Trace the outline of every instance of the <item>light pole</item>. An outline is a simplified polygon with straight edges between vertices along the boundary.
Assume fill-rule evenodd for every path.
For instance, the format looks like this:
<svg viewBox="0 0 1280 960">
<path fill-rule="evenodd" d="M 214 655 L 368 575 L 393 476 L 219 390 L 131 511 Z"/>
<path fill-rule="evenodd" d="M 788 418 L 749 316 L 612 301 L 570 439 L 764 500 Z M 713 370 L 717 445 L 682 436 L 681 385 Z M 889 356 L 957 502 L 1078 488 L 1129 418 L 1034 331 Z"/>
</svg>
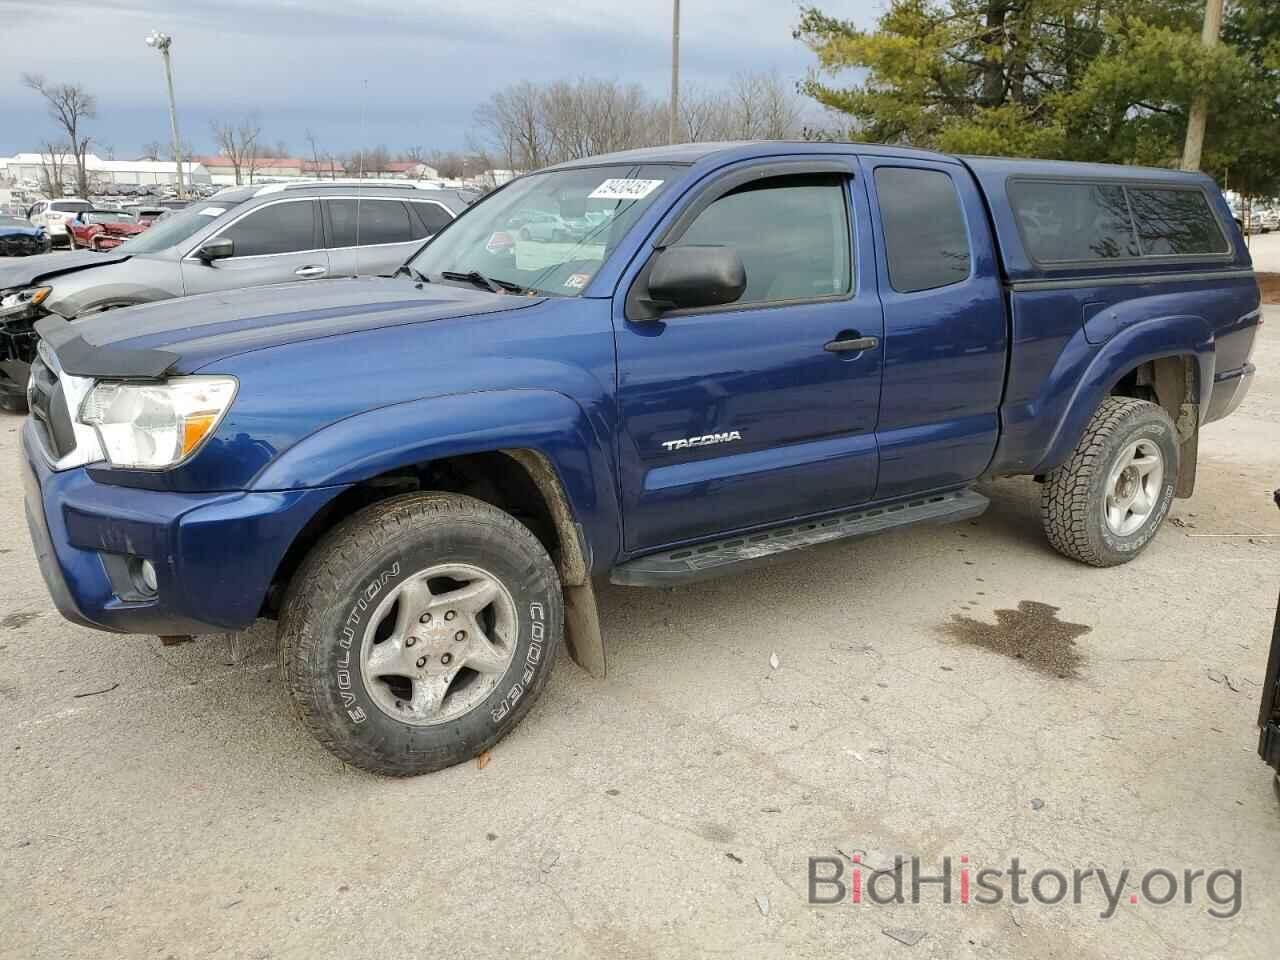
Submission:
<svg viewBox="0 0 1280 960">
<path fill-rule="evenodd" d="M 680 0 L 673 0 L 672 47 L 671 82 L 669 116 L 669 144 L 678 143 L 679 123 L 679 44 Z"/>
<path fill-rule="evenodd" d="M 173 150 L 176 166 L 178 194 L 181 198 L 186 193 L 182 163 L 181 146 L 178 127 L 170 58 L 171 36 L 167 34 L 153 30 L 145 39 L 146 44 L 160 51 L 164 61 L 169 101 Z"/>
</svg>

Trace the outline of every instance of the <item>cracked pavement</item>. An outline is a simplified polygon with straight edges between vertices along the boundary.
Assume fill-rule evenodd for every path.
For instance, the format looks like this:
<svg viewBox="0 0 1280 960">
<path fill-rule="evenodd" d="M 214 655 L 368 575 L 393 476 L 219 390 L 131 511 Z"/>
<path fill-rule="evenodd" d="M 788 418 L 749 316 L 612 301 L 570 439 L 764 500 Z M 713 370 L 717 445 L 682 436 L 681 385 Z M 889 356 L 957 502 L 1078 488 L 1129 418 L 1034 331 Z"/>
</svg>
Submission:
<svg viewBox="0 0 1280 960">
<path fill-rule="evenodd" d="M 1040 533 L 1037 485 L 1025 479 L 984 485 L 992 508 L 976 521 L 823 546 L 745 575 L 672 590 L 603 589 L 600 602 L 611 658 L 609 680 L 593 681 L 563 657 L 542 699 L 482 770 L 474 763 L 403 782 L 350 770 L 313 742 L 292 715 L 276 670 L 272 625 L 175 648 L 76 628 L 55 614 L 29 549 L 16 474 L 19 417 L 0 413 L 0 571 L 0 771 L 6 815 L 0 828 L 0 958 L 85 958 L 638 957 L 1273 957 L 1280 900 L 1280 803 L 1256 751 L 1256 713 L 1280 577 L 1280 518 L 1270 494 L 1280 483 L 1280 308 L 1270 308 L 1256 355 L 1260 376 L 1241 410 L 1202 435 L 1199 487 L 1138 561 L 1109 571 L 1086 568 L 1055 555 Z M 1232 920 L 1209 917 L 1210 902 L 1121 905 L 1104 921 L 1102 894 L 1087 889 L 1083 906 L 947 904 L 926 886 L 922 904 L 808 906 L 807 857 L 857 855 L 874 865 L 917 854 L 930 874 L 945 856 L 998 867 L 1016 856 L 1030 869 L 1240 868 L 1243 906 Z M 962 638 L 955 616 L 988 624 L 1025 604 L 1049 604 L 1073 637 L 1079 675 L 1068 680 Z"/>
</svg>

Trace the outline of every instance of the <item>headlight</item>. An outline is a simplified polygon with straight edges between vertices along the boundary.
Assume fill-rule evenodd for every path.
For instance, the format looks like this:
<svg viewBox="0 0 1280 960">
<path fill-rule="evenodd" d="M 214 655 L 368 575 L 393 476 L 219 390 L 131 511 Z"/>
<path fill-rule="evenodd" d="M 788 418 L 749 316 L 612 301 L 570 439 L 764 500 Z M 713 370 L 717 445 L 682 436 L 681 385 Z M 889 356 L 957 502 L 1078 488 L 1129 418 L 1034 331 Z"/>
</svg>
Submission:
<svg viewBox="0 0 1280 960">
<path fill-rule="evenodd" d="M 86 396 L 79 412 L 79 422 L 95 428 L 104 453 L 113 466 L 146 469 L 170 467 L 186 459 L 212 434 L 233 400 L 237 386 L 236 380 L 228 377 L 193 376 L 173 379 L 162 383 L 100 382 Z"/>
<path fill-rule="evenodd" d="M 15 290 L 4 295 L 0 300 L 0 311 L 6 313 L 19 313 L 25 311 L 28 307 L 38 306 L 46 300 L 52 291 L 51 286 L 40 286 Z"/>
</svg>

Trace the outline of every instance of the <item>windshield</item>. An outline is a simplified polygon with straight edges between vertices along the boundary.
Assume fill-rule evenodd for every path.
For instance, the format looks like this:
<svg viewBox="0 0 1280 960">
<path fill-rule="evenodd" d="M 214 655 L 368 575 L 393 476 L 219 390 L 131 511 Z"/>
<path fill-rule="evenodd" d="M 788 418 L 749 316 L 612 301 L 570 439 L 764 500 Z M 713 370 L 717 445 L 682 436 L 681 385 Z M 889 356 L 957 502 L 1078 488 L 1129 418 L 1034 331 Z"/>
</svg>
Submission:
<svg viewBox="0 0 1280 960">
<path fill-rule="evenodd" d="M 482 278 L 478 284 L 559 296 L 579 296 L 593 275 L 641 214 L 685 168 L 677 166 L 633 164 L 553 171 L 523 177 L 470 209 L 411 260 L 408 266 L 434 282 L 474 282 L 468 275 Z"/>
<path fill-rule="evenodd" d="M 14 217 L 6 216 L 0 216 L 0 226 L 14 227 L 31 228 L 32 224 L 26 220 Z"/>
<path fill-rule="evenodd" d="M 95 212 L 85 214 L 84 218 L 87 222 L 94 223 L 123 222 L 133 222 L 133 218 L 130 214 L 121 212 L 101 211 L 93 211 Z"/>
<path fill-rule="evenodd" d="M 210 204 L 201 203 L 167 215 L 155 221 L 150 228 L 123 243 L 115 249 L 130 254 L 155 253 L 169 248 L 187 239 L 227 211 L 239 205 L 234 203 Z"/>
</svg>

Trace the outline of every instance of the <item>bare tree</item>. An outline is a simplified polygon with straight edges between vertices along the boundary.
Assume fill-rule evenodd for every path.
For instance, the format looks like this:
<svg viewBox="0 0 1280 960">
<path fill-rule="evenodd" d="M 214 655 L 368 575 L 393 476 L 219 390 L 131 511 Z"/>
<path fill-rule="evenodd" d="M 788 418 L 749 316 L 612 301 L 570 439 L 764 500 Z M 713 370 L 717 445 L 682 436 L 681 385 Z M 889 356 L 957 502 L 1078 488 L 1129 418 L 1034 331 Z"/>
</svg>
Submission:
<svg viewBox="0 0 1280 960">
<path fill-rule="evenodd" d="M 414 175 L 415 179 L 422 180 L 425 176 L 425 167 L 430 166 L 427 153 L 422 146 L 413 146 L 402 150 L 398 158 L 401 161 L 411 163 L 415 165 Z"/>
<path fill-rule="evenodd" d="M 211 131 L 220 151 L 231 163 L 236 183 L 252 182 L 257 159 L 258 141 L 261 134 L 260 122 L 255 113 L 234 124 L 211 121 Z"/>
<path fill-rule="evenodd" d="M 566 160 L 665 142 L 669 134 L 669 107 L 647 94 L 638 85 L 583 78 L 540 86 L 525 81 L 494 94 L 476 113 L 477 137 L 512 169 L 530 170 Z M 800 98 L 774 73 L 741 74 L 726 92 L 690 90 L 683 96 L 677 126 L 688 141 L 731 139 L 786 139 L 800 135 Z"/>
<path fill-rule="evenodd" d="M 150 161 L 159 161 L 165 155 L 165 149 L 160 142 L 153 140 L 143 145 L 141 154 L 138 159 Z"/>
<path fill-rule="evenodd" d="M 543 91 L 532 82 L 524 81 L 496 93 L 475 112 L 475 120 L 485 133 L 509 169 L 535 170 L 549 164 L 550 136 L 543 119 Z"/>
<path fill-rule="evenodd" d="M 482 164 L 473 157 L 453 151 L 437 151 L 428 154 L 426 161 L 429 166 L 436 170 L 439 176 L 448 179 L 461 179 L 469 174 L 482 172 Z"/>
<path fill-rule="evenodd" d="M 64 142 L 55 142 L 47 140 L 40 145 L 42 190 L 49 198 L 58 198 L 64 195 L 64 176 L 65 168 L 70 152 L 69 146 Z"/>
<path fill-rule="evenodd" d="M 391 154 L 385 145 L 379 145 L 371 149 L 364 149 L 353 152 L 346 160 L 344 165 L 347 175 L 355 177 L 377 178 L 383 173 L 388 171 L 391 160 Z"/>
<path fill-rule="evenodd" d="M 801 112 L 798 96 L 788 89 L 776 72 L 740 74 L 733 80 L 728 97 L 731 119 L 731 136 L 738 139 L 786 139 L 798 136 L 799 132 Z"/>
<path fill-rule="evenodd" d="M 85 121 L 96 117 L 96 99 L 80 84 L 55 84 L 47 82 L 41 74 L 23 74 L 23 83 L 30 89 L 40 94 L 45 100 L 50 117 L 61 127 L 67 138 L 71 155 L 74 161 L 78 194 L 86 197 L 89 192 L 89 179 L 86 167 L 86 157 L 92 137 L 84 133 L 83 125 Z"/>
</svg>

